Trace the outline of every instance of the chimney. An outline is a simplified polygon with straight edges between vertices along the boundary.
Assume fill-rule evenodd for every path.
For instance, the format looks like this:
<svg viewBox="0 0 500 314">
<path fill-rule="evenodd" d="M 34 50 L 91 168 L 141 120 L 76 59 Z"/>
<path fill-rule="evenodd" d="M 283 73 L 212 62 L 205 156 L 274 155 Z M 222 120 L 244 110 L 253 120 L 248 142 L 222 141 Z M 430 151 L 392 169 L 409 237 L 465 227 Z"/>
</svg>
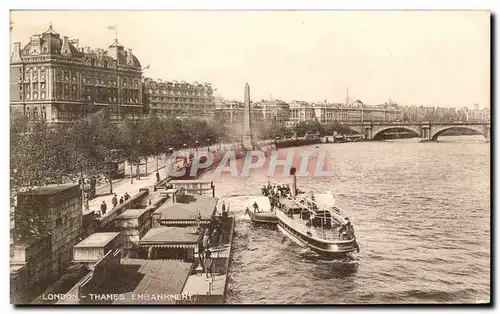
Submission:
<svg viewBox="0 0 500 314">
<path fill-rule="evenodd" d="M 79 39 L 72 39 L 68 42 L 73 45 L 74 45 L 77 50 L 79 50 Z"/>
<path fill-rule="evenodd" d="M 127 64 L 133 65 L 131 64 L 133 64 L 132 49 L 126 49 L 128 50 L 127 57 L 127 62 L 126 60 Z"/>
<path fill-rule="evenodd" d="M 14 48 L 12 53 L 11 62 L 17 62 L 21 61 L 21 42 L 15 42 L 14 44 Z"/>
<path fill-rule="evenodd" d="M 64 36 L 63 39 L 63 41 L 61 49 L 61 54 L 65 55 L 66 54 L 70 54 L 69 41 L 67 36 Z"/>
</svg>

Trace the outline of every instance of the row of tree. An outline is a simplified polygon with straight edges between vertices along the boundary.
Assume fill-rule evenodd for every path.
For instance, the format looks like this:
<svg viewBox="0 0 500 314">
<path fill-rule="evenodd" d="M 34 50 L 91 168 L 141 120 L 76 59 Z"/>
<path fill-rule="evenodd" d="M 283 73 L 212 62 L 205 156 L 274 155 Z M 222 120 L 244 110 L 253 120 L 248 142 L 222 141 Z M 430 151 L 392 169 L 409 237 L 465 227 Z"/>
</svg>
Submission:
<svg viewBox="0 0 500 314">
<path fill-rule="evenodd" d="M 104 115 L 98 113 L 83 120 L 62 124 L 48 124 L 43 121 L 33 123 L 20 116 L 13 117 L 11 121 L 10 136 L 11 152 L 10 156 L 11 172 L 11 188 L 14 193 L 21 188 L 45 185 L 49 183 L 59 183 L 75 181 L 89 177 L 101 177 L 109 174 L 111 162 L 118 160 L 125 160 L 132 164 L 138 164 L 141 159 L 165 154 L 172 150 L 177 150 L 189 147 L 204 146 L 218 142 L 228 140 L 225 127 L 215 122 L 211 123 L 201 120 L 181 120 L 173 118 L 161 118 L 152 116 L 136 121 L 127 121 L 117 124 L 109 122 Z"/>
</svg>

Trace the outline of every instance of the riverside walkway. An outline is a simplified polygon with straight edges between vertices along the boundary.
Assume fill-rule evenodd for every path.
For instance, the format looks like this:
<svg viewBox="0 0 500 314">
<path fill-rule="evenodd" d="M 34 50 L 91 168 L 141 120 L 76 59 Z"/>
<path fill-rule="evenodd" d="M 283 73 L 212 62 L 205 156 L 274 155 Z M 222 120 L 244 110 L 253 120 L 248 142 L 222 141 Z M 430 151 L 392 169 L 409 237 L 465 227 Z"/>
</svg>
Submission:
<svg viewBox="0 0 500 314">
<path fill-rule="evenodd" d="M 107 204 L 107 215 L 113 209 L 112 200 L 114 195 L 116 194 L 118 201 L 127 193 L 132 197 L 141 189 L 147 188 L 152 189 L 157 182 L 156 173 L 156 158 L 148 163 L 148 172 L 146 177 L 145 169 L 145 165 L 141 165 L 140 169 L 141 171 L 140 179 L 133 178 L 133 184 L 130 179 L 130 171 L 128 172 L 128 176 L 120 180 L 113 181 L 113 194 L 109 193 L 109 183 L 97 187 L 97 197 L 89 201 L 88 211 L 84 206 L 82 209 L 85 215 L 91 212 L 100 213 L 100 207 L 103 201 Z M 162 158 L 158 163 L 159 168 L 160 180 L 162 180 L 168 177 L 168 167 L 166 167 L 166 159 Z M 137 168 L 133 167 L 133 171 Z"/>
</svg>

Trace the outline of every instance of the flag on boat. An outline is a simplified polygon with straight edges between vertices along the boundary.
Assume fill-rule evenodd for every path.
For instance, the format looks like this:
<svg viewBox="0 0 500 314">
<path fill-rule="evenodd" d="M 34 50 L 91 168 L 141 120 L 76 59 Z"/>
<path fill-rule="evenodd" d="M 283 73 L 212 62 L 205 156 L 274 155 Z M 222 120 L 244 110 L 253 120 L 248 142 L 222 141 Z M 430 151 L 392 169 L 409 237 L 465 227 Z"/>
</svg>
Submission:
<svg viewBox="0 0 500 314">
<path fill-rule="evenodd" d="M 116 25 L 110 25 L 112 26 L 107 26 L 107 29 L 110 30 L 116 31 Z"/>
</svg>

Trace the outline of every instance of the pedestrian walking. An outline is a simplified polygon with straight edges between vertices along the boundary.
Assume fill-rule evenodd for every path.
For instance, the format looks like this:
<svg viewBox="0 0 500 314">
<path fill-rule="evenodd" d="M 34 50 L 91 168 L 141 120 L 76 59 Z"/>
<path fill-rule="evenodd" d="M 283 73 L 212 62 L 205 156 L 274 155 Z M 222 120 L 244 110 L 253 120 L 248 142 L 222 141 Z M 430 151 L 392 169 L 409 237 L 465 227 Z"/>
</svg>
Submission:
<svg viewBox="0 0 500 314">
<path fill-rule="evenodd" d="M 129 198 L 130 200 L 130 197 L 128 193 L 126 192 L 124 196 L 124 200 L 127 201 Z"/>
<path fill-rule="evenodd" d="M 124 199 L 123 196 L 122 196 L 119 201 L 119 203 L 120 205 L 124 203 Z"/>
<path fill-rule="evenodd" d="M 206 277 L 209 278 L 209 272 L 210 274 L 210 278 L 212 275 L 212 270 L 213 262 L 211 256 L 211 251 L 207 249 L 205 253 L 205 261 L 204 265 L 205 267 Z"/>
<path fill-rule="evenodd" d="M 151 206 L 152 202 L 152 201 L 150 198 L 148 201 L 148 206 Z"/>
<path fill-rule="evenodd" d="M 223 200 L 222 207 L 222 212 L 225 212 L 226 208 L 225 202 Z"/>
<path fill-rule="evenodd" d="M 205 247 L 204 249 L 203 243 L 201 240 L 198 244 L 198 255 L 200 264 L 203 265 L 203 272 L 204 270 L 204 261 L 205 257 L 204 253 Z"/>
<path fill-rule="evenodd" d="M 101 214 L 104 215 L 105 215 L 107 210 L 107 206 L 104 200 L 103 201 L 101 205 L 101 209 L 100 207 L 101 211 Z"/>
<path fill-rule="evenodd" d="M 112 204 L 114 209 L 117 205 L 118 203 L 118 200 L 116 194 L 115 194 L 112 199 Z"/>
<path fill-rule="evenodd" d="M 156 177 L 158 183 L 160 180 L 160 175 L 158 171 L 156 173 Z"/>
</svg>

